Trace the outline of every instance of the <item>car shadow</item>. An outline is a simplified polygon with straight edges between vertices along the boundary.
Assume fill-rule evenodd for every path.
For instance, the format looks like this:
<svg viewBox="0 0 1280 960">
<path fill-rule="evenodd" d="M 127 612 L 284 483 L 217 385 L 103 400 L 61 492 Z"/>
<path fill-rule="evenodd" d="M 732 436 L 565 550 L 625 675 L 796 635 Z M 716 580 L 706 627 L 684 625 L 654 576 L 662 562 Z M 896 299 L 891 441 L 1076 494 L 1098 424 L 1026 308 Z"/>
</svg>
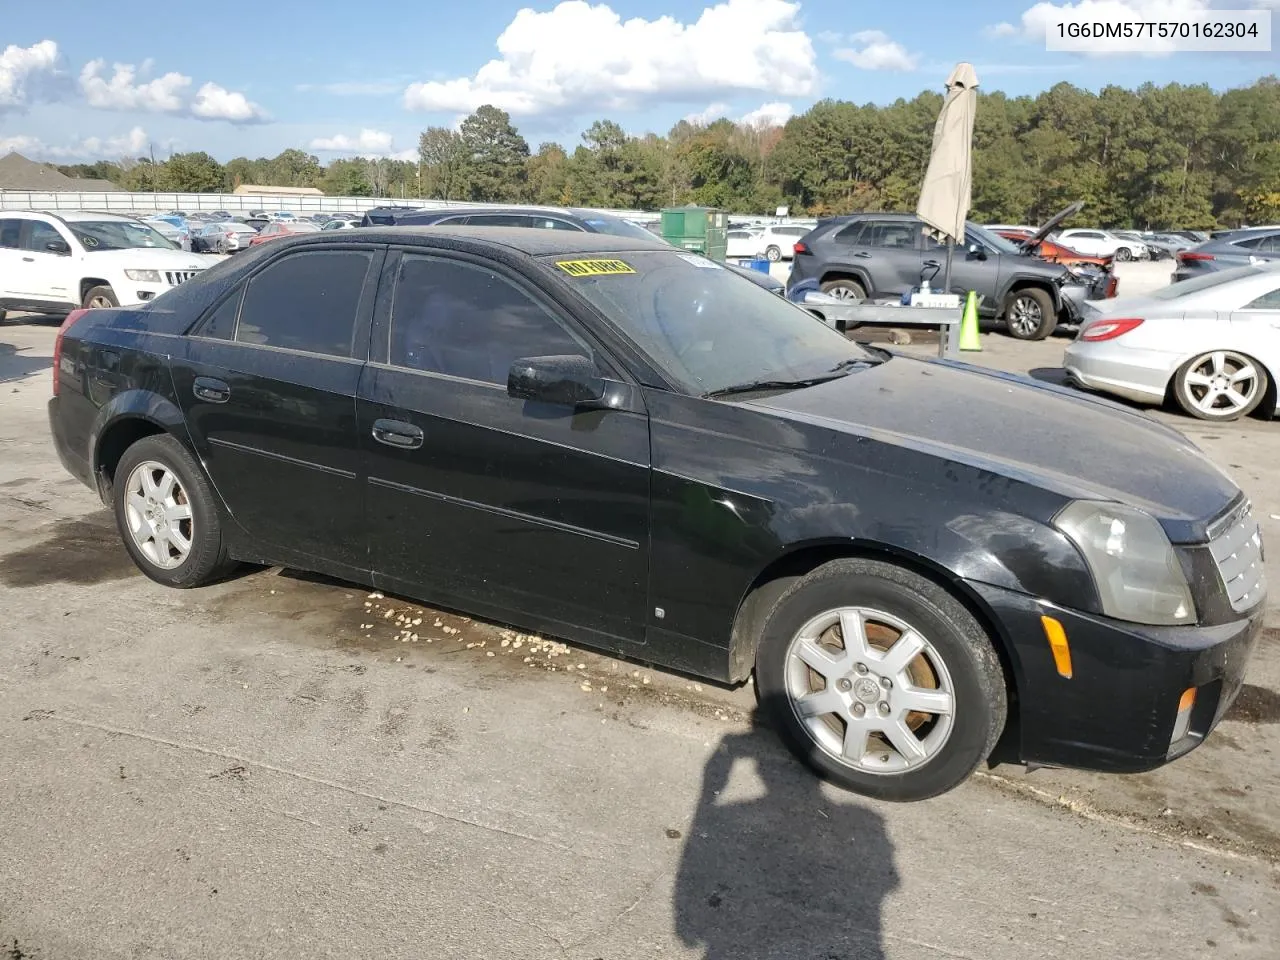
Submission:
<svg viewBox="0 0 1280 960">
<path fill-rule="evenodd" d="M 1036 380 L 1061 386 L 1074 387 L 1068 380 L 1066 370 L 1061 367 L 1039 367 L 1028 370 L 1028 376 Z"/>
<path fill-rule="evenodd" d="M 51 359 L 46 356 L 36 356 L 23 352 L 13 344 L 5 342 L 0 342 L 0 382 L 21 379 L 32 373 L 39 371 L 48 371 L 51 367 Z"/>
<path fill-rule="evenodd" d="M 675 932 L 684 946 L 703 950 L 705 960 L 768 960 L 785 957 L 850 960 L 884 960 L 881 914 L 885 899 L 899 884 L 893 849 L 882 817 L 863 802 L 821 784 L 817 777 L 794 761 L 758 717 L 750 731 L 725 735 L 706 765 L 699 800 L 682 853 L 673 892 Z"/>
</svg>

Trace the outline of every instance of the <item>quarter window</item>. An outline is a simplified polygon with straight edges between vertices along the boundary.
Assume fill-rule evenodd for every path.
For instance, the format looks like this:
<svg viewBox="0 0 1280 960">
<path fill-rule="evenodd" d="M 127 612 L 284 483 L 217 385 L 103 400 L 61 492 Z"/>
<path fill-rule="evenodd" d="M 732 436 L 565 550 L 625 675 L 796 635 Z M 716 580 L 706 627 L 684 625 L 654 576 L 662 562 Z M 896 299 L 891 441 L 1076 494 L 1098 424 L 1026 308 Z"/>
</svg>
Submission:
<svg viewBox="0 0 1280 960">
<path fill-rule="evenodd" d="M 237 341 L 344 357 L 352 355 L 352 342 L 359 305 L 372 256 L 368 251 L 335 250 L 294 253 L 272 264 L 249 281 L 235 335 Z"/>
<path fill-rule="evenodd" d="M 409 254 L 401 260 L 394 296 L 389 362 L 399 366 L 495 384 L 506 384 L 511 364 L 517 359 L 534 356 L 567 355 L 591 356 L 593 352 L 530 295 L 489 268 L 462 262 Z"/>
</svg>

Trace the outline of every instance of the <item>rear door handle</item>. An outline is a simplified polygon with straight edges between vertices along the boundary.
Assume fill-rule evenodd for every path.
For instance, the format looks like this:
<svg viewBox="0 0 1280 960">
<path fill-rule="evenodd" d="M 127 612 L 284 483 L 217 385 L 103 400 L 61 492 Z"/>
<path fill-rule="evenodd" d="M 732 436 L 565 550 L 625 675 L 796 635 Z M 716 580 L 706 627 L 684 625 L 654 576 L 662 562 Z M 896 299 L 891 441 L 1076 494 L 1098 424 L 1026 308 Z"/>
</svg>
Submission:
<svg viewBox="0 0 1280 960">
<path fill-rule="evenodd" d="M 372 434 L 375 440 L 386 445 L 402 449 L 417 449 L 423 445 L 424 435 L 422 429 L 410 423 L 386 419 L 379 419 L 374 422 L 372 429 Z"/>
<path fill-rule="evenodd" d="M 869 253 L 864 251 L 860 251 L 854 254 L 854 258 L 859 258 L 866 259 L 872 257 Z"/>
<path fill-rule="evenodd" d="M 205 377 L 197 377 L 194 381 L 192 389 L 195 396 L 200 399 L 213 403 L 226 403 L 230 397 L 230 388 L 228 384 L 218 379 Z"/>
<path fill-rule="evenodd" d="M 28 257 L 24 257 L 22 258 L 23 262 L 35 262 L 34 258 Z"/>
</svg>

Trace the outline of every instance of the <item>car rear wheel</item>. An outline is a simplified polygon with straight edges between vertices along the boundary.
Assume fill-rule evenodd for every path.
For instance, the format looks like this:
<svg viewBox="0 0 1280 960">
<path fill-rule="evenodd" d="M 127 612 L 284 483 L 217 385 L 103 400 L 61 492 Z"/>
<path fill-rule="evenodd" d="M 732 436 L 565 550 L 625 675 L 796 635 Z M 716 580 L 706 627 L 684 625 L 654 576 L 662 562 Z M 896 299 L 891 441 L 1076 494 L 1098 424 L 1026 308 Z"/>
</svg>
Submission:
<svg viewBox="0 0 1280 960">
<path fill-rule="evenodd" d="M 229 567 L 213 491 L 196 462 L 178 440 L 164 433 L 143 438 L 127 448 L 114 473 L 113 504 L 117 525 L 128 552 L 145 575 L 167 586 L 187 588 L 210 583 Z"/>
<path fill-rule="evenodd" d="M 1025 340 L 1042 340 L 1049 336 L 1056 327 L 1057 321 L 1051 296 L 1044 291 L 1034 287 L 1012 292 L 1006 299 L 1004 314 L 1008 332 L 1015 338 Z"/>
<path fill-rule="evenodd" d="M 781 260 L 781 249 L 775 245 L 770 245 L 765 251 L 767 259 L 772 262 L 777 262 Z"/>
<path fill-rule="evenodd" d="M 1200 419 L 1214 421 L 1232 421 L 1248 415 L 1261 403 L 1269 384 L 1267 372 L 1258 362 L 1243 354 L 1232 351 L 1212 351 L 1196 357 L 1184 364 L 1175 374 L 1174 393 L 1179 406 L 1187 413 Z"/>
<path fill-rule="evenodd" d="M 863 285 L 854 279 L 837 279 L 820 284 L 821 292 L 842 300 L 858 301 L 865 300 L 867 295 Z"/>
<path fill-rule="evenodd" d="M 1116 251 L 1115 258 L 1120 261 L 1129 261 L 1133 258 L 1133 254 L 1129 247 L 1119 247 Z"/>
<path fill-rule="evenodd" d="M 86 309 L 111 308 L 119 306 L 119 301 L 111 287 L 107 285 L 94 286 L 86 292 L 82 305 Z"/>
<path fill-rule="evenodd" d="M 964 781 L 990 754 L 1004 726 L 1008 706 L 1004 674 L 991 640 L 962 604 L 933 582 L 895 565 L 861 558 L 828 562 L 794 584 L 778 601 L 765 622 L 757 653 L 756 682 L 762 709 L 793 752 L 824 778 L 860 794 L 892 801 L 915 801 L 942 794 Z"/>
</svg>

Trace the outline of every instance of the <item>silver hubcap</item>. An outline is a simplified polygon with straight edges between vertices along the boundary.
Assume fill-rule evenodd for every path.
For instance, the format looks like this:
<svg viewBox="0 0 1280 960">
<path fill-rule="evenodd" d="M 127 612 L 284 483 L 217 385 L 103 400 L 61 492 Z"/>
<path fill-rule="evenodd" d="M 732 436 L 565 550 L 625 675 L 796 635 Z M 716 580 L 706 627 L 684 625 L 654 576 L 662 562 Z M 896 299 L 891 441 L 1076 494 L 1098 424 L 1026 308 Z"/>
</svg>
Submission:
<svg viewBox="0 0 1280 960">
<path fill-rule="evenodd" d="M 859 299 L 859 294 L 854 289 L 843 286 L 837 286 L 828 291 L 829 295 L 837 299 L 846 300 Z"/>
<path fill-rule="evenodd" d="M 1015 332 L 1024 335 L 1029 335 L 1035 332 L 1040 325 L 1043 316 L 1040 305 L 1035 299 L 1028 297 L 1020 297 L 1015 299 L 1009 312 L 1008 322 Z"/>
<path fill-rule="evenodd" d="M 125 513 L 130 534 L 139 551 L 158 568 L 170 569 L 181 565 L 190 554 L 194 531 L 191 505 L 177 476 L 164 464 L 148 461 L 136 467 L 129 476 L 126 487 Z"/>
<path fill-rule="evenodd" d="M 1215 416 L 1228 416 L 1239 413 L 1253 401 L 1260 386 L 1259 374 L 1252 361 L 1242 355 L 1228 351 L 1216 351 L 1198 358 L 1188 369 L 1184 377 L 1186 393 L 1195 407 L 1202 412 Z"/>
<path fill-rule="evenodd" d="M 112 305 L 106 297 L 99 295 L 89 299 L 88 307 L 92 309 L 97 308 L 110 308 Z"/>
<path fill-rule="evenodd" d="M 893 774 L 920 767 L 935 757 L 947 742 L 953 726 L 954 688 L 945 663 L 930 642 L 918 631 L 892 614 L 866 607 L 842 607 L 819 614 L 800 629 L 789 646 L 786 664 L 787 692 L 795 715 L 822 751 L 840 763 L 864 773 Z"/>
</svg>

